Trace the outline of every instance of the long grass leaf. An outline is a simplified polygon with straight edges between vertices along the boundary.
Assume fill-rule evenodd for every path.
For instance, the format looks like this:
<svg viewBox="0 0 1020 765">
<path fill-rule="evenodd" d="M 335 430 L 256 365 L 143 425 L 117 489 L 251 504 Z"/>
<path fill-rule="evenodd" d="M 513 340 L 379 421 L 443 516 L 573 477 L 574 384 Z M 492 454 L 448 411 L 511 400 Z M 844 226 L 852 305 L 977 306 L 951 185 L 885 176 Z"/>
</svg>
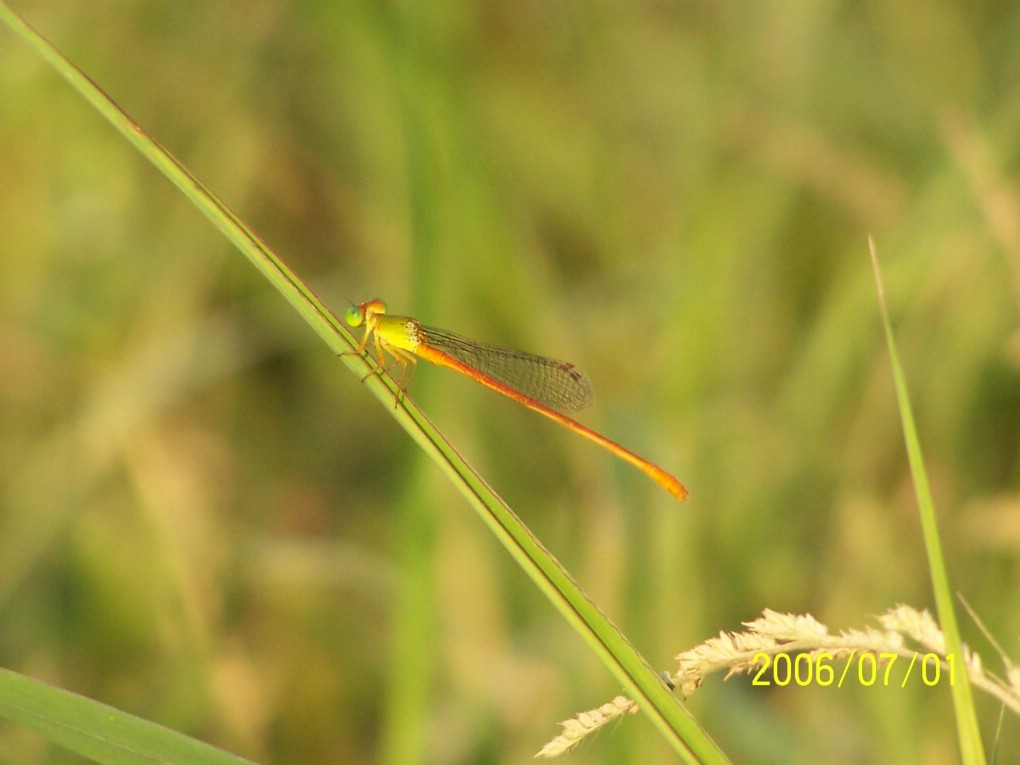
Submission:
<svg viewBox="0 0 1020 765">
<path fill-rule="evenodd" d="M 153 765 L 157 763 L 188 763 L 192 765 L 243 765 L 251 762 L 166 728 L 71 692 L 59 689 L 8 670 L 0 669 L 0 715 L 38 732 L 54 743 L 98 762 L 120 765 Z"/>
<path fill-rule="evenodd" d="M 389 376 L 372 374 L 367 379 L 368 386 L 420 446 L 444 470 L 504 546 L 593 649 L 638 703 L 677 752 L 688 762 L 721 763 L 727 759 L 622 634 L 573 581 L 571 577 L 505 503 L 467 463 L 413 402 L 403 395 Z M 80 70 L 0 0 L 0 18 L 43 57 L 144 156 L 161 170 L 257 267 L 337 353 L 356 349 L 355 339 L 335 316 L 262 240 L 178 160 L 151 137 Z M 362 377 L 373 371 L 367 359 L 359 355 L 346 355 L 343 360 Z"/>
<path fill-rule="evenodd" d="M 964 656 L 953 604 L 953 598 L 941 545 L 937 520 L 905 377 L 898 354 L 888 312 L 878 259 L 873 240 L 868 241 L 879 300 L 884 331 L 887 343 L 910 467 L 916 492 L 920 519 L 940 625 L 946 640 L 946 652 L 963 660 Z M 974 706 L 971 685 L 965 672 L 961 672 L 951 687 L 962 758 L 967 765 L 982 765 L 986 760 Z"/>
</svg>

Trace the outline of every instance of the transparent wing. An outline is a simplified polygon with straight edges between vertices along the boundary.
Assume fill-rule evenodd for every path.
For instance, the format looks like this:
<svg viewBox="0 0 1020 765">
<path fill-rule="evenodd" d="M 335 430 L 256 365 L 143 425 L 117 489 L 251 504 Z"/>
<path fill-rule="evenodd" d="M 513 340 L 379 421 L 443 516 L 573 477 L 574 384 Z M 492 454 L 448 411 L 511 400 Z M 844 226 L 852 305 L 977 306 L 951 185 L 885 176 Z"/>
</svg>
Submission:
<svg viewBox="0 0 1020 765">
<path fill-rule="evenodd" d="M 446 330 L 429 327 L 420 327 L 427 343 L 466 365 L 560 413 L 570 414 L 590 407 L 593 401 L 593 391 L 589 379 L 571 363 L 504 348 L 478 343 Z"/>
</svg>

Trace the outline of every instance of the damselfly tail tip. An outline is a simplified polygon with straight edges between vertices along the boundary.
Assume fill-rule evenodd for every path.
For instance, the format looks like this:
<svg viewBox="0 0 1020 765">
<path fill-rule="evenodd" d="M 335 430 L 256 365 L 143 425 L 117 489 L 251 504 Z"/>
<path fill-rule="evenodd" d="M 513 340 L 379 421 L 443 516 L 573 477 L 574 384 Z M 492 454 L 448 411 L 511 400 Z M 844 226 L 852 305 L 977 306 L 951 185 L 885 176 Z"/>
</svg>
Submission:
<svg viewBox="0 0 1020 765">
<path fill-rule="evenodd" d="M 688 491 L 685 486 L 678 481 L 676 481 L 672 484 L 665 487 L 669 493 L 673 495 L 678 501 L 683 502 L 688 498 Z"/>
<path fill-rule="evenodd" d="M 680 481 L 670 474 L 654 465 L 655 471 L 646 471 L 655 481 L 678 501 L 683 502 L 688 498 L 688 490 Z"/>
</svg>

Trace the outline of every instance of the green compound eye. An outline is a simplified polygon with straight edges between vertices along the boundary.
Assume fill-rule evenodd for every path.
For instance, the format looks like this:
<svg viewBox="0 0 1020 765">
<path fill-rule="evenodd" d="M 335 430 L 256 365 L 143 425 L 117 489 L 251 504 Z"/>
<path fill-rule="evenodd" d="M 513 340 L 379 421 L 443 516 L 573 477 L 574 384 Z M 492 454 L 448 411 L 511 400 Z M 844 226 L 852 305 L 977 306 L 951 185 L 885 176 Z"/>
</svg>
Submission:
<svg viewBox="0 0 1020 765">
<path fill-rule="evenodd" d="M 345 320 L 348 325 L 353 328 L 361 327 L 364 321 L 364 315 L 361 309 L 357 306 L 352 306 L 347 309 L 345 316 Z"/>
</svg>

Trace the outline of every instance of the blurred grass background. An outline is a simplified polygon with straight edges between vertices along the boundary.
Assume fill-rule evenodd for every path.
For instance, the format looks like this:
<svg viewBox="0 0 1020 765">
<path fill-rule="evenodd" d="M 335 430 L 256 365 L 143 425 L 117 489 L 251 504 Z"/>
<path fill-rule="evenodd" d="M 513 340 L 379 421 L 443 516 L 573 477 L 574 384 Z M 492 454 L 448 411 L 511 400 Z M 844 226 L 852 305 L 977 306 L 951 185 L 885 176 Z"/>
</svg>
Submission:
<svg viewBox="0 0 1020 765">
<path fill-rule="evenodd" d="M 1017 305 L 1020 294 L 1020 11 L 1012 3 L 555 3 L 105 2 L 31 1 L 14 6 L 219 194 L 336 309 L 378 295 L 394 310 L 477 338 L 576 361 L 596 383 L 597 406 L 582 419 L 679 475 L 693 493 L 684 507 L 598 449 L 448 371 L 421 367 L 412 393 L 654 664 L 671 669 L 674 654 L 767 608 L 811 612 L 834 628 L 862 625 L 895 602 L 931 607 L 930 588 L 867 255 L 866 235 L 876 236 L 956 586 L 1015 660 L 1020 629 L 1020 340 Z M 361 386 L 211 225 L 6 29 L 0 49 L 0 663 L 268 763 L 494 763 L 527 761 L 568 717 L 618 693 L 610 676 Z M 948 688 L 753 689 L 746 678 L 713 679 L 689 705 L 733 760 L 748 763 L 955 763 L 957 758 Z M 671 761 L 648 722 L 634 717 L 570 756 L 581 763 Z M 0 725 L 0 761 L 77 762 L 26 731 Z M 994 738 L 998 707 L 977 696 L 987 741 Z M 965 617 L 964 638 L 997 667 L 993 651 Z M 1006 718 L 1000 750 L 1020 747 L 1020 726 Z"/>
</svg>

